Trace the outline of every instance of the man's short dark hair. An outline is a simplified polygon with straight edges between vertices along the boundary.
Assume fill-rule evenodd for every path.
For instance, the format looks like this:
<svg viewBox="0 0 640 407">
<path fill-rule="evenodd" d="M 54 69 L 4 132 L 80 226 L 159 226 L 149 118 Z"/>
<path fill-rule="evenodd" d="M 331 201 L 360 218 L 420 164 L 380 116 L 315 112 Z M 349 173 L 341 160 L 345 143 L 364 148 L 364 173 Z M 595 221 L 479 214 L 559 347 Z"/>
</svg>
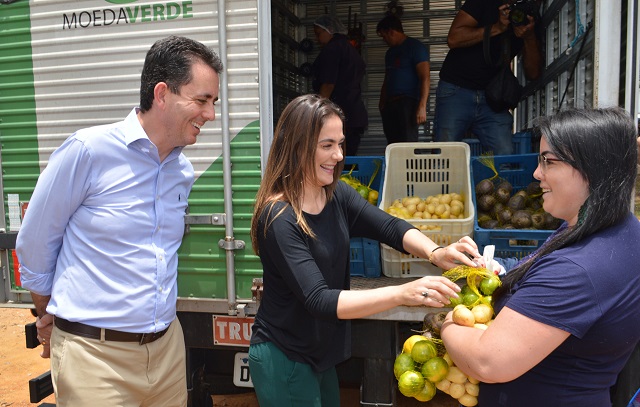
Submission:
<svg viewBox="0 0 640 407">
<path fill-rule="evenodd" d="M 382 19 L 377 25 L 376 32 L 384 31 L 392 29 L 401 33 L 404 33 L 403 27 L 400 19 L 394 15 L 388 15 Z"/>
<path fill-rule="evenodd" d="M 194 63 L 203 62 L 220 74 L 223 70 L 223 65 L 218 55 L 204 44 L 189 38 L 177 36 L 169 36 L 154 43 L 147 53 L 141 75 L 140 100 L 140 109 L 143 113 L 151 109 L 154 97 L 154 87 L 161 82 L 165 82 L 172 93 L 178 94 L 181 87 L 191 81 L 191 67 Z"/>
</svg>

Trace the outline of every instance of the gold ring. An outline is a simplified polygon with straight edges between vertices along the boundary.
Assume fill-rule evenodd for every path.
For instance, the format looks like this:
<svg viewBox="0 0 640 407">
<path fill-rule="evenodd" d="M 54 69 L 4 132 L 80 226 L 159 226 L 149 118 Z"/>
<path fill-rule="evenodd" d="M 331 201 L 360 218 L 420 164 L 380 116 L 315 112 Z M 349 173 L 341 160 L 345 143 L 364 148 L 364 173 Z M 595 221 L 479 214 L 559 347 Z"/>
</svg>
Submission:
<svg viewBox="0 0 640 407">
<path fill-rule="evenodd" d="M 42 345 L 46 345 L 47 343 L 45 339 L 42 339 L 41 343 Z"/>
</svg>

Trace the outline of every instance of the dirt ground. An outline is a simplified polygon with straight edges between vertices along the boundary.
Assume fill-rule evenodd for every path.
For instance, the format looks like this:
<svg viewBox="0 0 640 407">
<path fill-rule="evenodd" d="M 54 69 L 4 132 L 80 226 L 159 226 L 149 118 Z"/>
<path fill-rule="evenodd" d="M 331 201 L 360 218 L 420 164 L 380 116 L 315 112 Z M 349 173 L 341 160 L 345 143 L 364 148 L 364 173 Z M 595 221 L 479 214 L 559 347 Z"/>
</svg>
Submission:
<svg viewBox="0 0 640 407">
<path fill-rule="evenodd" d="M 29 309 L 0 308 L 0 407 L 19 407 L 36 406 L 44 402 L 55 403 L 54 397 L 50 396 L 36 404 L 30 403 L 28 381 L 49 370 L 49 359 L 43 359 L 39 356 L 41 348 L 31 349 L 26 349 L 24 329 L 26 323 L 36 322 Z"/>
<path fill-rule="evenodd" d="M 49 370 L 49 360 L 40 358 L 40 347 L 33 349 L 27 349 L 25 343 L 24 325 L 35 321 L 29 309 L 9 308 L 0 308 L 0 407 L 27 407 L 38 406 L 43 403 L 55 403 L 55 399 L 52 395 L 35 404 L 29 402 L 29 394 L 28 381 Z M 214 407 L 259 407 L 254 392 L 240 395 L 217 395 L 213 397 Z M 457 407 L 458 405 L 452 398 L 444 394 L 439 394 L 430 402 L 422 403 L 398 394 L 397 407 Z M 346 407 L 359 407 L 359 389 L 345 388 L 341 390 L 341 406 Z"/>
</svg>

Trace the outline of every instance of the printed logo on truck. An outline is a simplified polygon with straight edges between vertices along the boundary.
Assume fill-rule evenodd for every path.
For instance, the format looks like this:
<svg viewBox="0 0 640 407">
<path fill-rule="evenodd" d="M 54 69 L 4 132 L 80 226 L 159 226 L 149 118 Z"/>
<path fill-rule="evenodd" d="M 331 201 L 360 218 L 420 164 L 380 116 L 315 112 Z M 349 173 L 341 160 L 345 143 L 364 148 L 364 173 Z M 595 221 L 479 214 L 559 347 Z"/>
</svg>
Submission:
<svg viewBox="0 0 640 407">
<path fill-rule="evenodd" d="M 80 10 L 62 14 L 62 29 L 67 30 L 106 26 L 125 24 L 130 24 L 163 21 L 168 20 L 193 18 L 193 8 L 192 1 L 157 3 L 139 5 L 125 6 L 117 8 L 109 8 L 86 10 Z M 135 2 L 139 0 L 105 0 L 113 4 L 126 4 Z"/>
</svg>

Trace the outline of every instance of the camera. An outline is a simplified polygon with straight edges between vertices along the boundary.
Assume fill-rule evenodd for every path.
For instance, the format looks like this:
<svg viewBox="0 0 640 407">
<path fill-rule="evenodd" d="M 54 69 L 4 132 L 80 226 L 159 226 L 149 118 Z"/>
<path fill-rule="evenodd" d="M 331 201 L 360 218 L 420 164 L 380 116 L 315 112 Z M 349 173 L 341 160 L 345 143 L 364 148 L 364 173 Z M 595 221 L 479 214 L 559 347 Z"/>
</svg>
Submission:
<svg viewBox="0 0 640 407">
<path fill-rule="evenodd" d="M 534 17 L 536 20 L 539 16 L 539 7 L 536 0 L 513 0 L 509 2 L 509 19 L 512 25 L 515 26 L 525 25 L 529 23 L 528 16 Z"/>
</svg>

